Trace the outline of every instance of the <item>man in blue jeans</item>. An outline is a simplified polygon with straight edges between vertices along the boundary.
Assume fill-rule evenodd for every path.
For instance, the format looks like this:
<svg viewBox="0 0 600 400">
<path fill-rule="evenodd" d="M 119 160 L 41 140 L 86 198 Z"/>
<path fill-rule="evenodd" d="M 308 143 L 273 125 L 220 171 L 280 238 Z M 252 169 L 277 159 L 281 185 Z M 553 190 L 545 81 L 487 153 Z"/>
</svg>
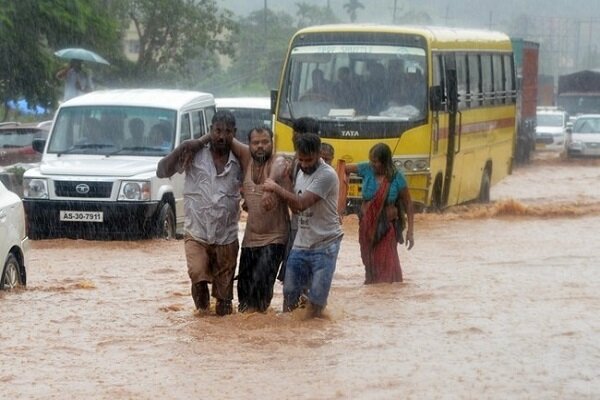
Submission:
<svg viewBox="0 0 600 400">
<path fill-rule="evenodd" d="M 321 159 L 320 154 L 321 141 L 317 134 L 309 133 L 295 137 L 294 141 L 299 168 L 292 193 L 270 179 L 265 180 L 263 189 L 274 192 L 283 199 L 298 217 L 298 231 L 291 251 L 288 257 L 283 290 L 284 297 L 283 312 L 292 311 L 297 307 L 303 289 L 311 277 L 308 295 L 309 306 L 312 316 L 318 317 L 326 305 L 343 234 L 337 209 L 339 181 L 335 170 Z"/>
</svg>

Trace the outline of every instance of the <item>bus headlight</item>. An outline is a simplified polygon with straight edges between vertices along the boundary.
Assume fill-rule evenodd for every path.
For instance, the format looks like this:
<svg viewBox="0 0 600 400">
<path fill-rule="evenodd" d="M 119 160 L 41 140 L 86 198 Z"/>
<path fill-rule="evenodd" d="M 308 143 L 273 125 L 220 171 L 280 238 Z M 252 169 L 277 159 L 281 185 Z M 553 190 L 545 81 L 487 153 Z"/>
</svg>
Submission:
<svg viewBox="0 0 600 400">
<path fill-rule="evenodd" d="M 146 201 L 150 200 L 150 183 L 146 181 L 126 181 L 122 182 L 119 190 L 118 200 L 127 201 Z"/>
<path fill-rule="evenodd" d="M 25 198 L 48 199 L 48 187 L 46 179 L 32 178 L 23 178 L 23 194 Z"/>
<path fill-rule="evenodd" d="M 393 162 L 396 168 L 406 173 L 417 173 L 427 171 L 429 170 L 429 160 L 425 158 L 397 158 L 393 160 Z"/>
</svg>

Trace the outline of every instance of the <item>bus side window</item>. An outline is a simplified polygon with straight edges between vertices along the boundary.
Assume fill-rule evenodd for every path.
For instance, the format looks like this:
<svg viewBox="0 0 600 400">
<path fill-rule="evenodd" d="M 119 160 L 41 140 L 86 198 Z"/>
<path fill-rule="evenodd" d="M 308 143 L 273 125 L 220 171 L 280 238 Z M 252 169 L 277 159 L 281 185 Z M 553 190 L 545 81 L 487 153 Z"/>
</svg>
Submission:
<svg viewBox="0 0 600 400">
<path fill-rule="evenodd" d="M 475 54 L 468 54 L 468 74 L 469 88 L 471 99 L 470 107 L 477 107 L 481 106 L 483 98 L 482 97 L 480 74 L 479 61 L 479 55 Z"/>
<path fill-rule="evenodd" d="M 432 66 L 432 86 L 438 88 L 440 106 L 441 106 L 440 110 L 446 110 L 447 100 L 447 96 L 445 84 L 444 66 L 443 59 L 442 55 L 436 53 L 432 58 L 433 61 Z M 432 105 L 435 109 L 436 106 L 432 100 Z"/>
<path fill-rule="evenodd" d="M 470 103 L 470 94 L 468 94 L 467 67 L 466 55 L 460 53 L 456 55 L 457 85 L 458 97 L 459 103 L 459 109 L 464 109 L 469 107 Z"/>
<path fill-rule="evenodd" d="M 514 104 L 516 101 L 516 94 L 514 77 L 513 60 L 511 55 L 503 55 L 506 88 L 507 98 L 506 104 Z"/>
<path fill-rule="evenodd" d="M 493 104 L 494 90 L 493 86 L 492 63 L 492 59 L 490 54 L 485 54 L 480 56 L 481 58 L 481 76 L 482 84 L 483 100 L 483 104 L 488 106 Z"/>
<path fill-rule="evenodd" d="M 493 54 L 492 59 L 493 75 L 495 104 L 499 105 L 505 103 L 505 98 L 506 94 L 505 89 L 505 84 L 502 66 L 502 58 L 501 54 Z"/>
</svg>

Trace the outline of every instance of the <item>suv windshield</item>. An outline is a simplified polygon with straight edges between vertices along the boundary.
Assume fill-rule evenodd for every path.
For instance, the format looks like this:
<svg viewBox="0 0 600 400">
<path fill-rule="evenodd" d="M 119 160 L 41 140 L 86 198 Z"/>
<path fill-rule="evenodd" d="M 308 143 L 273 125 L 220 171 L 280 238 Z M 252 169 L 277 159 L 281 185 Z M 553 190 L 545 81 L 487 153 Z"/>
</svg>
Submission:
<svg viewBox="0 0 600 400">
<path fill-rule="evenodd" d="M 383 45 L 343 45 L 320 45 L 295 47 L 291 52 L 291 58 L 285 79 L 286 84 L 280 100 L 280 117 L 287 119 L 309 116 L 325 120 L 341 119 L 350 120 L 396 120 L 403 121 L 423 119 L 426 114 L 426 58 L 424 49 L 414 47 Z"/>
<path fill-rule="evenodd" d="M 556 127 L 560 127 L 564 126 L 564 119 L 563 114 L 537 114 L 537 126 Z"/>
<path fill-rule="evenodd" d="M 595 118 L 587 117 L 579 118 L 575 121 L 573 128 L 573 133 L 595 133 L 600 134 L 600 117 L 593 117 Z"/>
<path fill-rule="evenodd" d="M 55 123 L 48 148 L 48 153 L 68 154 L 135 155 L 145 155 L 154 156 L 168 154 L 173 147 L 176 123 L 176 111 L 163 109 L 144 107 L 114 106 L 85 106 L 83 107 L 66 107 L 61 109 Z"/>
</svg>

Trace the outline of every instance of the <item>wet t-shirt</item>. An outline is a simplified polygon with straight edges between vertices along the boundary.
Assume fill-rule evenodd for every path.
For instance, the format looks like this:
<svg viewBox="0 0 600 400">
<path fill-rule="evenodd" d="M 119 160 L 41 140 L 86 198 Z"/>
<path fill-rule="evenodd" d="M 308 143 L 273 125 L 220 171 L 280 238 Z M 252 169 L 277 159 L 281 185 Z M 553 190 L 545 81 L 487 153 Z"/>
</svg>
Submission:
<svg viewBox="0 0 600 400">
<path fill-rule="evenodd" d="M 297 214 L 298 231 L 296 235 L 293 247 L 297 248 L 312 249 L 325 247 L 343 235 L 337 210 L 339 186 L 339 181 L 335 170 L 320 159 L 318 167 L 312 174 L 305 174 L 302 170 L 298 171 L 294 187 L 294 192 L 299 195 L 307 191 L 314 193 L 322 199 L 306 210 Z"/>
<path fill-rule="evenodd" d="M 194 238 L 209 244 L 225 245 L 231 243 L 238 239 L 238 224 L 240 212 L 240 190 L 242 182 L 242 171 L 238 160 L 230 151 L 229 158 L 222 173 L 217 174 L 212 155 L 208 146 L 197 152 L 190 170 L 186 172 L 184 187 L 185 231 Z"/>
</svg>

